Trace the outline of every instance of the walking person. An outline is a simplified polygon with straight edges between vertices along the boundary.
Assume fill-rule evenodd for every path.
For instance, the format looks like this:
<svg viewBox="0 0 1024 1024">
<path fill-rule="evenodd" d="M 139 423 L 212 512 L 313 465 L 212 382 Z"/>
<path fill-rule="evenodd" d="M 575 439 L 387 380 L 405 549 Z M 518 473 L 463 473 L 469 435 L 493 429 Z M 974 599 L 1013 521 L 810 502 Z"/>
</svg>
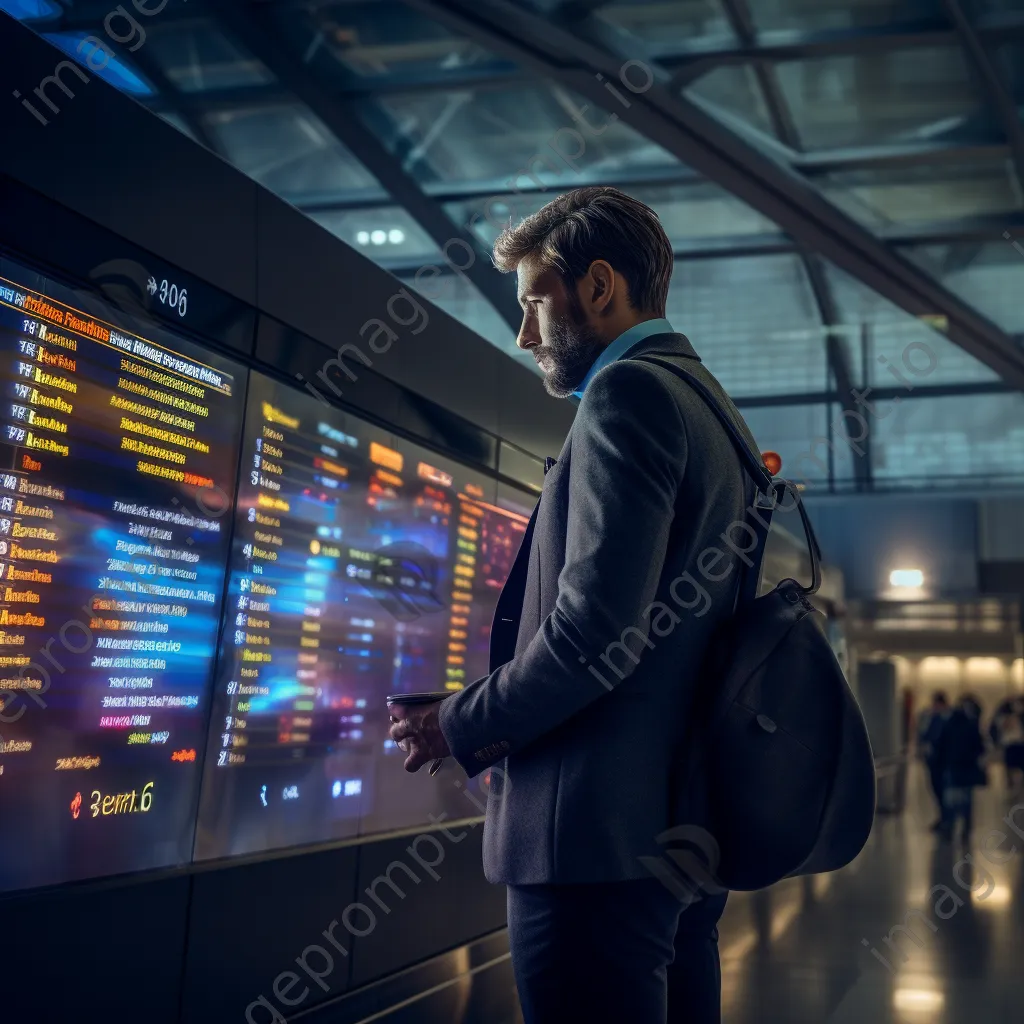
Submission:
<svg viewBox="0 0 1024 1024">
<path fill-rule="evenodd" d="M 930 708 L 925 711 L 919 723 L 918 736 L 918 749 L 926 767 L 930 787 L 936 803 L 937 816 L 931 827 L 932 831 L 939 831 L 943 823 L 943 787 L 942 768 L 938 754 L 939 740 L 950 713 L 949 703 L 945 693 L 937 690 L 933 695 Z"/>
<path fill-rule="evenodd" d="M 1019 787 L 1024 776 L 1024 699 L 1014 697 L 1000 705 L 994 716 L 990 731 L 993 741 L 1002 749 L 1006 775 L 1007 789 L 1013 791 Z"/>
<path fill-rule="evenodd" d="M 966 843 L 970 838 L 973 822 L 973 789 L 987 784 L 987 776 L 981 760 L 986 750 L 980 727 L 980 705 L 971 695 L 963 695 L 945 723 L 938 741 L 937 752 L 943 783 L 943 815 L 939 833 L 945 839 L 953 838 L 957 823 L 962 821 L 961 840 Z"/>
</svg>

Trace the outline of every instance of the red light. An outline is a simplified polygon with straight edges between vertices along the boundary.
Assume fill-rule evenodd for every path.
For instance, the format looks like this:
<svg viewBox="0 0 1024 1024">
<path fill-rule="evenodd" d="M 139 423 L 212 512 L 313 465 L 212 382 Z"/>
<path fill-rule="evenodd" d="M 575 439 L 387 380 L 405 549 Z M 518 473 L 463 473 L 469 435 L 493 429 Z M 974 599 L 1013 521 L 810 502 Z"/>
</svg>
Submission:
<svg viewBox="0 0 1024 1024">
<path fill-rule="evenodd" d="M 72 815 L 74 819 L 77 819 L 79 815 L 82 802 L 82 797 L 80 792 L 76 792 L 75 796 L 71 802 L 70 806 Z"/>
<path fill-rule="evenodd" d="M 777 452 L 771 451 L 766 451 L 762 453 L 762 460 L 765 467 L 772 476 L 778 475 L 782 468 L 782 458 Z"/>
</svg>

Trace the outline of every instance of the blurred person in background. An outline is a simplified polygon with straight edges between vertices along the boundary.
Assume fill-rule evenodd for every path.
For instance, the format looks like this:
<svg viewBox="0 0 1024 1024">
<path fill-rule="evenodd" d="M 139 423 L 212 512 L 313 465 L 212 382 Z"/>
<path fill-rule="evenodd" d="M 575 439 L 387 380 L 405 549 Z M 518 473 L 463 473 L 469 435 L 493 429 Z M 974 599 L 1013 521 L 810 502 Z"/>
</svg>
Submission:
<svg viewBox="0 0 1024 1024">
<path fill-rule="evenodd" d="M 993 744 L 1002 748 L 1008 789 L 1018 789 L 1024 779 L 1024 698 L 1017 697 L 1003 702 L 995 712 L 989 731 Z"/>
<path fill-rule="evenodd" d="M 958 820 L 963 822 L 960 838 L 965 843 L 969 840 L 973 822 L 973 789 L 987 784 L 987 776 L 981 761 L 986 749 L 980 726 L 981 707 L 973 697 L 965 694 L 959 699 L 955 708 L 948 716 L 939 734 L 935 749 L 938 766 L 942 780 L 942 816 L 939 833 L 945 839 L 952 839 Z"/>
<path fill-rule="evenodd" d="M 942 767 L 938 757 L 938 746 L 941 735 L 950 713 L 949 703 L 945 693 L 937 690 L 933 695 L 931 705 L 921 714 L 918 725 L 918 750 L 927 768 L 930 786 L 936 802 L 938 817 L 931 827 L 933 831 L 939 831 L 943 824 L 943 788 Z"/>
</svg>

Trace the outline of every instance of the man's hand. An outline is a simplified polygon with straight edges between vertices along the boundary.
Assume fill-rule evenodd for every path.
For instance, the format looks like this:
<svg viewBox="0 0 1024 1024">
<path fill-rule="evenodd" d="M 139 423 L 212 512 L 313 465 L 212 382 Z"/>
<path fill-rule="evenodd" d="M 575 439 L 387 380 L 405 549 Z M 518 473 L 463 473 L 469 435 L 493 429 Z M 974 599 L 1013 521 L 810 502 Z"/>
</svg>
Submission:
<svg viewBox="0 0 1024 1024">
<path fill-rule="evenodd" d="M 402 720 L 394 722 L 390 729 L 390 737 L 402 751 L 408 754 L 403 766 L 407 771 L 414 772 L 433 760 L 450 756 L 451 752 L 440 728 L 437 710 L 433 708 L 422 711 L 412 711 Z"/>
</svg>

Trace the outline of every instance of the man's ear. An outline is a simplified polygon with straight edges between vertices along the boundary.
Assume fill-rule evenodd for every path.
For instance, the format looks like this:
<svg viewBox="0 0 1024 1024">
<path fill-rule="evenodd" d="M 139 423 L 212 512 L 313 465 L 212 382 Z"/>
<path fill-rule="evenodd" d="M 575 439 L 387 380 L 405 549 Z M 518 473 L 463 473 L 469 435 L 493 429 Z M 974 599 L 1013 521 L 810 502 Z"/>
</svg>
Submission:
<svg viewBox="0 0 1024 1024">
<path fill-rule="evenodd" d="M 615 294 L 616 284 L 615 272 L 609 263 L 603 260 L 596 260 L 590 266 L 587 274 L 582 281 L 584 293 L 581 297 L 586 307 L 590 308 L 596 315 L 601 315 L 608 311 Z"/>
</svg>

